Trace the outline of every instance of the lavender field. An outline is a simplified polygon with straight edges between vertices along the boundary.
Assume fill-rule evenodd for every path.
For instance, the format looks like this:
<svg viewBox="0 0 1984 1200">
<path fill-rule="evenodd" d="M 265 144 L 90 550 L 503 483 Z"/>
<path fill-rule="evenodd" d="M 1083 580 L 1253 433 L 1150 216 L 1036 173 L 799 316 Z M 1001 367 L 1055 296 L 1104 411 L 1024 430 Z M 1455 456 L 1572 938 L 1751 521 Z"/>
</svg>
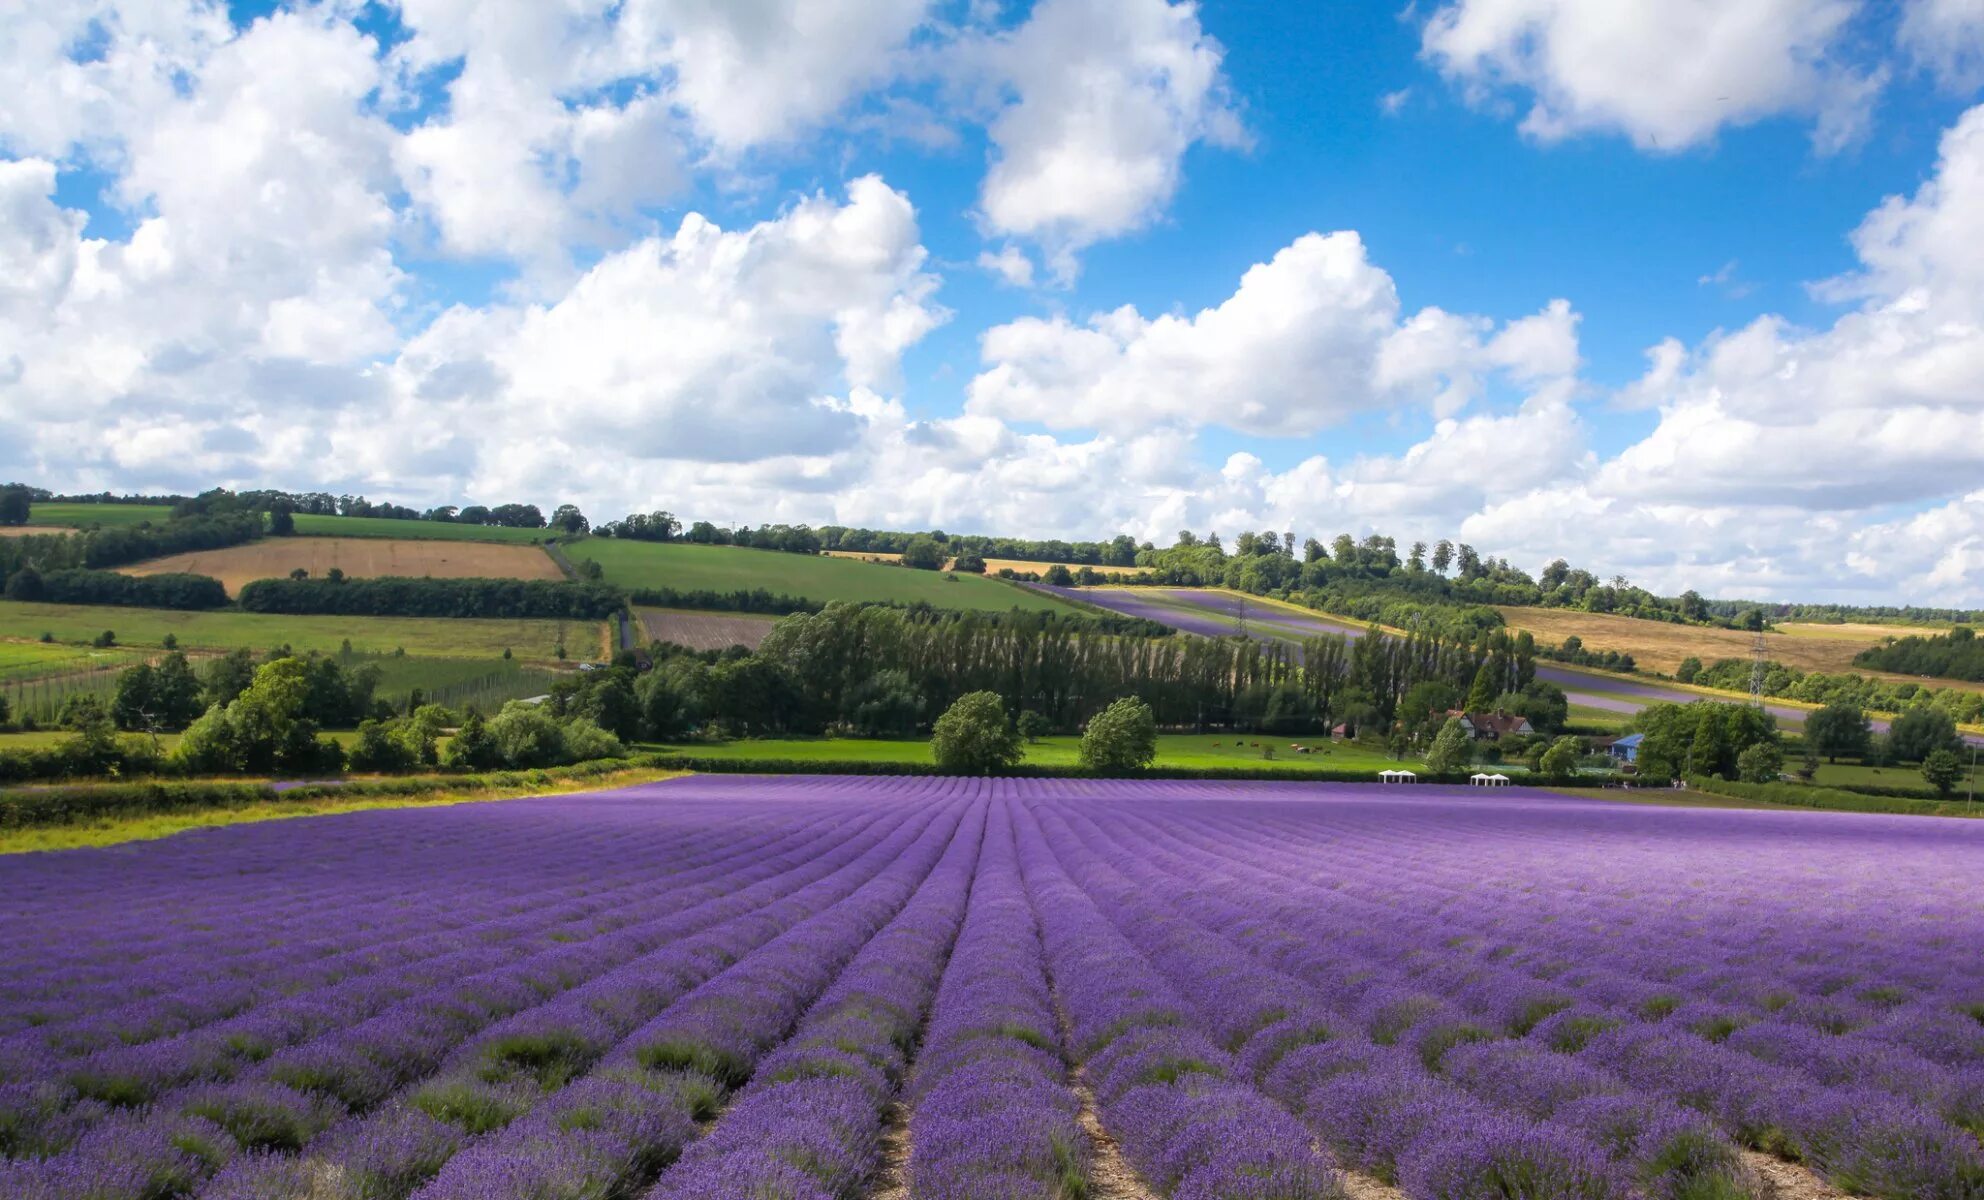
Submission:
<svg viewBox="0 0 1984 1200">
<path fill-rule="evenodd" d="M 688 778 L 608 793 L 239 825 L 120 848 L 0 858 L 0 1197 L 276 1200 L 903 1200 L 1309 1200 L 1343 1195 L 1696 1200 L 1840 1193 L 1923 1200 L 1984 1197 L 1984 827 L 1960 821 L 1613 805 L 1535 793 L 1254 783 Z"/>
</svg>

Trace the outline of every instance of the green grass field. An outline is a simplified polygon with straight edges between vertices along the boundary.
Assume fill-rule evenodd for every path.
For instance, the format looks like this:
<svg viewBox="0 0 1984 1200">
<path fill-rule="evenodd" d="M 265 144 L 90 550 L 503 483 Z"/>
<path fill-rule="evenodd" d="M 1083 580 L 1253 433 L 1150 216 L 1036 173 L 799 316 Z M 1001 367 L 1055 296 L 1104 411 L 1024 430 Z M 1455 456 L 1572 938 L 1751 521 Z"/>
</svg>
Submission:
<svg viewBox="0 0 1984 1200">
<path fill-rule="evenodd" d="M 851 559 L 683 543 L 654 543 L 594 538 L 562 547 L 571 559 L 598 561 L 608 581 L 630 588 L 664 588 L 725 591 L 759 589 L 820 601 L 926 603 L 943 608 L 1002 612 L 1015 607 L 1043 611 L 1074 611 L 1073 607 L 1049 595 L 986 578 L 918 570 Z"/>
<path fill-rule="evenodd" d="M 1812 782 L 1820 786 L 1845 786 L 1878 787 L 1918 790 L 1927 795 L 1933 794 L 1933 790 L 1923 777 L 1919 765 L 1913 764 L 1879 767 L 1847 762 L 1832 764 L 1822 760 Z M 1972 780 L 1970 756 L 1962 755 L 1966 779 L 1957 785 L 1957 792 L 1961 795 Z M 1980 765 L 1974 781 L 1984 794 L 1984 760 L 1980 760 Z M 1795 755 L 1787 755 L 1786 771 L 1796 771 L 1800 765 Z"/>
<path fill-rule="evenodd" d="M 1382 770 L 1402 766 L 1417 769 L 1424 765 L 1411 759 L 1402 764 L 1367 747 L 1297 739 L 1271 739 L 1265 735 L 1232 735 L 1160 734 L 1156 768 L 1235 769 L 1266 767 L 1325 770 Z M 652 747 L 702 757 L 718 757 L 744 761 L 785 759 L 820 762 L 933 763 L 928 740 L 827 739 L 755 739 L 726 742 L 682 743 Z M 1078 763 L 1078 737 L 1049 737 L 1028 746 L 1025 762 L 1048 766 L 1072 766 Z M 1291 742 L 1316 746 L 1316 753 L 1304 755 L 1290 749 Z M 1274 746 L 1275 758 L 1265 759 L 1261 746 Z"/>
<path fill-rule="evenodd" d="M 1612 733 L 1623 733 L 1629 728 L 1633 715 L 1596 707 L 1573 704 L 1568 707 L 1568 724 L 1583 729 L 1600 729 Z"/>
<path fill-rule="evenodd" d="M 45 631 L 61 642 L 88 642 L 104 630 L 114 631 L 119 645 L 156 647 L 171 633 L 183 648 L 230 649 L 243 646 L 259 651 L 286 644 L 300 651 L 337 652 L 346 641 L 358 652 L 387 653 L 403 648 L 409 655 L 499 659 L 507 647 L 520 659 L 553 661 L 561 638 L 571 660 L 598 658 L 604 651 L 604 623 L 579 621 L 317 616 L 298 616 L 227 611 L 193 612 L 105 606 L 80 606 L 0 601 L 0 639 L 37 640 Z"/>
<path fill-rule="evenodd" d="M 163 521 L 171 515 L 170 506 L 108 503 L 37 503 L 32 505 L 28 524 L 77 527 L 95 524 L 110 527 L 132 526 L 148 521 Z"/>
<path fill-rule="evenodd" d="M 296 534 L 316 536 L 360 537 L 425 540 L 474 541 L 520 544 L 542 543 L 555 535 L 551 530 L 468 525 L 429 521 L 326 515 L 298 514 L 294 518 Z"/>
<path fill-rule="evenodd" d="M 9 682 L 100 668 L 126 666 L 146 656 L 141 651 L 113 649 L 100 650 L 86 646 L 0 641 L 0 682 Z"/>
</svg>

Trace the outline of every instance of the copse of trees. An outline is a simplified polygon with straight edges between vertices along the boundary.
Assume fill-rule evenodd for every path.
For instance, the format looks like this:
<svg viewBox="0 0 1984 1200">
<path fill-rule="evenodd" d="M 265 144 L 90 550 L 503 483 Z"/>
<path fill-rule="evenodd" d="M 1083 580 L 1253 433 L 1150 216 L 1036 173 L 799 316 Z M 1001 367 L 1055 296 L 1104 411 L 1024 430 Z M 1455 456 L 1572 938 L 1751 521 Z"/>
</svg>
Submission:
<svg viewBox="0 0 1984 1200">
<path fill-rule="evenodd" d="M 1882 645 L 1862 651 L 1853 660 L 1856 665 L 1898 673 L 1970 681 L 1984 681 L 1984 643 L 1969 626 L 1958 626 L 1945 635 L 1927 636 L 1914 635 L 1888 641 Z"/>
<path fill-rule="evenodd" d="M 1774 716 L 1752 705 L 1703 700 L 1684 704 L 1664 703 L 1649 705 L 1634 718 L 1633 728 L 1644 735 L 1637 757 L 1638 772 L 1648 779 L 1669 779 L 1695 775 L 1715 775 L 1731 781 L 1744 779 L 1744 754 L 1757 746 L 1769 746 L 1781 765 L 1781 743 Z M 1764 761 L 1752 755 L 1748 763 L 1753 774 Z"/>
<path fill-rule="evenodd" d="M 597 620 L 606 619 L 625 605 L 625 595 L 612 585 L 596 582 L 470 578 L 464 579 L 381 577 L 366 579 L 317 578 L 256 580 L 243 586 L 236 601 L 243 610 L 258 613 Z"/>
</svg>

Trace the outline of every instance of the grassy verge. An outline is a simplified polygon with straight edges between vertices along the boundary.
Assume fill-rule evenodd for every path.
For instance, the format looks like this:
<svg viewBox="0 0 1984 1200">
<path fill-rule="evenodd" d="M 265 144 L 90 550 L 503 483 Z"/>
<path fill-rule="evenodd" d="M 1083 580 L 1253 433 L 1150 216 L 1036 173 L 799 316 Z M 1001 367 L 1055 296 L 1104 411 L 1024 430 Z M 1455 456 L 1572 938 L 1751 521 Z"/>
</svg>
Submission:
<svg viewBox="0 0 1984 1200">
<path fill-rule="evenodd" d="M 438 806 L 595 790 L 675 778 L 685 773 L 672 767 L 622 762 L 529 772 L 508 772 L 479 776 L 356 780 L 342 787 L 304 787 L 277 794 L 265 783 L 190 783 L 178 799 L 185 805 L 149 811 L 127 808 L 128 801 L 102 806 L 108 810 L 94 815 L 79 814 L 64 822 L 0 829 L 0 854 L 101 846 L 161 838 L 190 829 L 388 808 Z M 105 785 L 94 790 L 143 788 L 148 785 Z"/>
<path fill-rule="evenodd" d="M 1413 759 L 1400 763 L 1372 749 L 1353 744 L 1295 738 L 1273 738 L 1266 735 L 1233 735 L 1161 734 L 1154 770 L 1252 771 L 1264 768 L 1294 772 L 1375 772 L 1400 767 L 1423 771 L 1423 764 Z M 645 748 L 699 759 L 757 763 L 876 764 L 935 767 L 928 740 L 820 738 L 816 739 L 753 739 L 724 742 L 669 743 Z M 1024 764 L 1029 767 L 1072 768 L 1078 766 L 1079 737 L 1048 737 L 1027 746 Z M 1291 747 L 1299 744 L 1313 747 L 1313 753 L 1302 754 Z M 1269 744 L 1275 749 L 1272 760 L 1262 753 Z"/>
<path fill-rule="evenodd" d="M 1552 788 L 1560 793 L 1590 799 L 1666 806 L 1787 810 L 1796 809 L 1890 815 L 1957 817 L 1984 817 L 1984 805 L 1969 806 L 1960 798 L 1947 801 L 1871 795 L 1793 783 L 1747 784 L 1697 776 L 1687 789 L 1646 788 L 1624 789 Z"/>
</svg>

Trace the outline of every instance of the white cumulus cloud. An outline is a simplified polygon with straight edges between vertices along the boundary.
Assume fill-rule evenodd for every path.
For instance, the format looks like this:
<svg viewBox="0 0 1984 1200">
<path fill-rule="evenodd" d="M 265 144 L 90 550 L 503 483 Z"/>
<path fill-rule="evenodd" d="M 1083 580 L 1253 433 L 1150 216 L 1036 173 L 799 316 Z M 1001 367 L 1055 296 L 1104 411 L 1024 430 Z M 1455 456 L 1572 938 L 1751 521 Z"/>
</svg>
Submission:
<svg viewBox="0 0 1984 1200">
<path fill-rule="evenodd" d="M 1816 118 L 1821 148 L 1837 148 L 1860 134 L 1883 72 L 1849 66 L 1836 51 L 1844 30 L 1860 9 L 1856 0 L 1454 0 L 1433 11 L 1423 30 L 1422 54 L 1475 99 L 1487 103 L 1511 88 L 1529 95 L 1523 130 L 1543 142 L 1588 132 L 1621 132 L 1643 148 L 1673 151 L 1704 142 L 1724 128 L 1785 114 Z"/>
</svg>

